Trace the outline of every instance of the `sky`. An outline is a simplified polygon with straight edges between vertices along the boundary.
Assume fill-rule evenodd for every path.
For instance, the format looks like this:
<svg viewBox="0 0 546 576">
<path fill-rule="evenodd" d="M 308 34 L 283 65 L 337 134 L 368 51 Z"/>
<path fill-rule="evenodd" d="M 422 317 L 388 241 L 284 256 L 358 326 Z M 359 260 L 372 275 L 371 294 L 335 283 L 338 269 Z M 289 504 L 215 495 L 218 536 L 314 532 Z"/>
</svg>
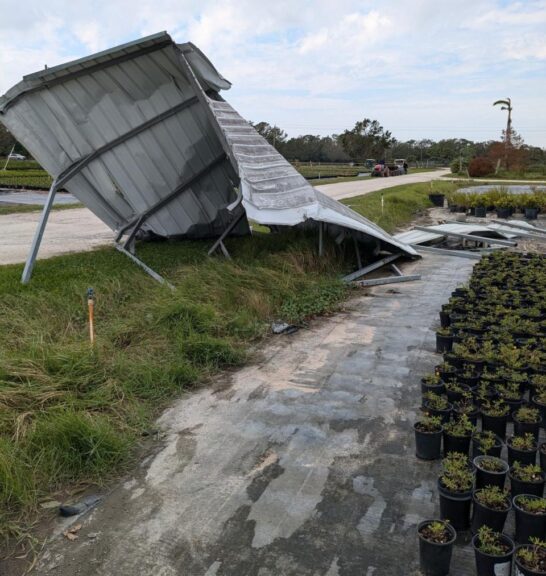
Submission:
<svg viewBox="0 0 546 576">
<path fill-rule="evenodd" d="M 224 96 L 247 120 L 269 122 L 282 128 L 290 135 L 340 133 L 365 117 L 376 119 L 399 140 L 420 139 L 465 138 L 476 141 L 498 139 L 506 122 L 506 113 L 491 105 L 495 100 L 510 97 L 513 105 L 513 126 L 529 144 L 546 148 L 546 0 L 514 2 L 499 0 L 389 0 L 378 2 L 347 0 L 93 0 L 82 2 L 77 0 L 3 0 L 0 22 L 0 94 L 20 80 L 23 75 L 151 34 L 165 30 L 178 42 L 191 41 L 204 51 L 222 75 L 234 85 Z"/>
</svg>

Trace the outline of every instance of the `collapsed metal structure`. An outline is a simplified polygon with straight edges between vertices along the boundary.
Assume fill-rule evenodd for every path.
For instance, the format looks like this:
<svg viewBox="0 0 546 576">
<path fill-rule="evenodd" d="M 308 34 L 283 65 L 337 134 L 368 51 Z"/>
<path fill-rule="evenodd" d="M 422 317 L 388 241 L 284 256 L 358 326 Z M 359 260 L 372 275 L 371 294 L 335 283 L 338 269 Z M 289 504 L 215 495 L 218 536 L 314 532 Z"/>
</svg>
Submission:
<svg viewBox="0 0 546 576">
<path fill-rule="evenodd" d="M 248 219 L 275 228 L 287 226 L 318 226 L 321 247 L 324 233 L 333 236 L 339 241 L 352 237 L 359 255 L 360 245 L 377 255 L 382 249 L 417 257 L 417 252 L 405 242 L 396 239 L 365 218 L 315 189 L 221 97 L 220 91 L 229 89 L 231 84 L 221 76 L 202 52 L 191 43 L 176 44 L 167 33 L 163 32 L 85 58 L 28 75 L 0 98 L 0 120 L 54 178 L 23 274 L 23 283 L 29 281 L 56 190 L 67 189 L 115 232 L 117 247 L 159 280 L 164 280 L 134 255 L 134 241 L 139 235 L 152 234 L 164 237 L 217 238 L 209 253 L 219 249 L 229 258 L 223 241 L 227 235 L 250 233 Z"/>
</svg>

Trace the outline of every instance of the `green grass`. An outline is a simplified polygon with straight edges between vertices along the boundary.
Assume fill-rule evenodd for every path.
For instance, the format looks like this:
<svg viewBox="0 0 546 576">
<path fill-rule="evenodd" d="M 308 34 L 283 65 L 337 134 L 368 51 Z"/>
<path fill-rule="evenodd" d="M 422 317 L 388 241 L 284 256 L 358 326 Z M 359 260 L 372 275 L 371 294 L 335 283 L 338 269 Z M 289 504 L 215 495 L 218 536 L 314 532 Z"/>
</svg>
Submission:
<svg viewBox="0 0 546 576">
<path fill-rule="evenodd" d="M 356 177 L 346 177 L 313 179 L 309 179 L 309 183 L 315 186 L 319 186 L 339 183 L 357 181 L 367 181 L 371 178 L 370 176 L 362 177 L 354 176 Z M 431 172 L 437 170 L 436 168 L 413 168 L 408 172 L 411 174 L 426 172 Z"/>
<path fill-rule="evenodd" d="M 437 180 L 432 182 L 402 185 L 380 191 L 370 193 L 365 195 L 342 200 L 342 202 L 364 216 L 378 224 L 387 231 L 391 233 L 410 222 L 416 217 L 432 206 L 428 198 L 431 191 L 447 193 L 458 188 L 457 184 Z M 382 193 L 384 198 L 384 209 L 381 208 L 381 197 Z"/>
<path fill-rule="evenodd" d="M 52 179 L 47 172 L 41 169 L 12 169 L 11 163 L 6 170 L 0 170 L 0 187 L 15 188 L 21 188 L 47 190 L 51 187 Z"/>
<path fill-rule="evenodd" d="M 498 181 L 517 180 L 525 180 L 530 182 L 538 180 L 541 181 L 546 181 L 546 175 L 542 172 L 521 173 L 517 172 L 500 172 L 497 174 L 481 177 L 480 180 L 485 179 L 492 182 Z M 448 178 L 469 178 L 465 172 L 461 174 L 449 174 L 444 177 Z"/>
<path fill-rule="evenodd" d="M 150 243 L 137 247 L 141 258 L 178 287 L 174 293 L 156 283 L 119 252 L 108 249 L 38 261 L 30 286 L 20 285 L 21 266 L 0 266 L 0 535 L 7 536 L 34 516 L 39 500 L 75 482 L 103 482 L 130 463 L 135 444 L 164 405 L 184 391 L 206 382 L 216 371 L 245 363 L 252 343 L 268 334 L 270 322 L 276 319 L 299 323 L 314 315 L 334 310 L 346 295 L 347 289 L 338 278 L 344 270 L 340 253 L 330 244 L 323 259 L 316 255 L 316 237 L 295 233 L 282 235 L 257 234 L 253 237 L 227 240 L 233 260 L 206 257 L 210 242 Z M 92 349 L 88 340 L 86 290 L 91 285 L 96 290 L 96 347 Z"/>
</svg>

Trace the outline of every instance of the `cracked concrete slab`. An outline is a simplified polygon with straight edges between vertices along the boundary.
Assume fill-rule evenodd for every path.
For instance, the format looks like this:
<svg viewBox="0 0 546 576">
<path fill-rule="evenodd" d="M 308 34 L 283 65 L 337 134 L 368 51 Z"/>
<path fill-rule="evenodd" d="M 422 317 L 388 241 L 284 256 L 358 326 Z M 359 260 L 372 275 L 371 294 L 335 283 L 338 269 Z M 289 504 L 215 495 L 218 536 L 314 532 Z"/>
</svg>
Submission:
<svg viewBox="0 0 546 576">
<path fill-rule="evenodd" d="M 423 260 L 406 265 L 405 273 L 421 273 L 423 281 L 398 285 L 394 292 L 387 286 L 375 287 L 369 295 L 354 298 L 343 313 L 313 322 L 310 329 L 272 340 L 263 350 L 263 361 L 230 374 L 224 390 L 204 389 L 184 397 L 163 414 L 158 424 L 165 432 L 164 445 L 95 509 L 76 522 L 84 524 L 77 542 L 67 542 L 57 535 L 47 544 L 36 571 L 42 576 L 203 576 L 362 576 L 406 576 L 418 573 L 418 545 L 415 529 L 419 520 L 439 514 L 438 497 L 435 483 L 440 465 L 416 460 L 412 427 L 420 402 L 419 378 L 437 362 L 434 332 L 440 306 L 453 289 L 468 278 L 473 261 L 428 255 Z M 467 549 L 455 548 L 452 576 L 471 574 L 474 559 Z"/>
</svg>

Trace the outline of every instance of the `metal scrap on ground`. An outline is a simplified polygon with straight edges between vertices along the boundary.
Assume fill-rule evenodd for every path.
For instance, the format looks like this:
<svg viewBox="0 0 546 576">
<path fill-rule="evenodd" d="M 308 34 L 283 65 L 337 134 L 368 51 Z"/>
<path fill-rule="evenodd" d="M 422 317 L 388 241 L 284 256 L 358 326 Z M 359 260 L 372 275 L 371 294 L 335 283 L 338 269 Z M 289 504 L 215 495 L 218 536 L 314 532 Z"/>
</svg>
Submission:
<svg viewBox="0 0 546 576">
<path fill-rule="evenodd" d="M 62 186 L 82 202 L 115 232 L 119 249 L 129 255 L 158 280 L 163 280 L 134 256 L 134 240 L 144 234 L 166 237 L 218 238 L 210 252 L 219 249 L 229 257 L 223 241 L 228 234 L 250 234 L 248 218 L 276 229 L 287 226 L 311 226 L 319 229 L 320 239 L 327 233 L 341 243 L 347 237 L 374 256 L 382 250 L 419 256 L 414 249 L 350 209 L 316 190 L 222 98 L 219 91 L 229 89 L 231 84 L 221 76 L 202 52 L 191 43 L 176 44 L 167 33 L 161 33 L 84 58 L 29 75 L 0 98 L 0 119 L 51 175 L 54 179 L 23 275 L 24 283 L 29 280 L 56 190 Z"/>
</svg>

